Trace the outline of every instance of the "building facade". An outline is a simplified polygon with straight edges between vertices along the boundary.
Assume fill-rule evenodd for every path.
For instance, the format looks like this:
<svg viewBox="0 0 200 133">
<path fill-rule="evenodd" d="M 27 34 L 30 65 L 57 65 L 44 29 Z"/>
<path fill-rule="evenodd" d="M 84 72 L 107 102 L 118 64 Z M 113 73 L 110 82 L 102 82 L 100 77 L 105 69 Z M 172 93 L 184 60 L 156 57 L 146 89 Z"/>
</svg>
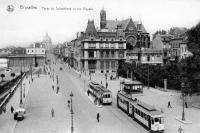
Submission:
<svg viewBox="0 0 200 133">
<path fill-rule="evenodd" d="M 140 48 L 148 48 L 150 45 L 150 40 L 149 33 L 147 33 L 142 23 L 138 21 L 134 21 L 130 18 L 123 20 L 107 20 L 106 17 L 106 12 L 103 8 L 100 12 L 100 29 L 96 28 L 95 29 L 94 21 L 92 20 L 88 20 L 88 23 L 85 32 L 82 33 L 80 41 L 81 41 L 81 66 L 81 70 L 95 73 L 116 72 L 118 68 L 118 65 L 126 60 L 126 56 L 129 56 L 129 51 L 127 54 L 126 51 L 128 50 L 132 50 Z"/>
<path fill-rule="evenodd" d="M 162 57 L 163 53 L 162 55 L 162 50 L 157 50 L 150 48 L 144 48 L 146 49 L 142 49 L 128 50 L 126 52 L 126 61 L 130 63 L 132 62 L 136 62 L 136 64 L 138 63 L 142 64 L 146 64 L 157 65 L 157 64 L 162 65 L 163 63 L 163 59 Z"/>
</svg>

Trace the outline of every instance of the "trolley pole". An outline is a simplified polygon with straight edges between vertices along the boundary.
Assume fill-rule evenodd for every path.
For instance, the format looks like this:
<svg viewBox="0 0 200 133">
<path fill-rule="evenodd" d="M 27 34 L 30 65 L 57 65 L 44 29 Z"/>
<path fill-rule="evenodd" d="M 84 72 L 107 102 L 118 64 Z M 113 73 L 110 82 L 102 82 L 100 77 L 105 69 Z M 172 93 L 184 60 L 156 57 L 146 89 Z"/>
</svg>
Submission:
<svg viewBox="0 0 200 133">
<path fill-rule="evenodd" d="M 184 121 L 185 120 L 185 116 L 184 105 L 185 101 L 183 100 L 185 100 L 184 95 L 184 90 L 183 92 L 184 86 L 184 82 L 181 83 L 182 97 L 182 104 L 183 108 L 182 115 L 182 120 Z"/>
<path fill-rule="evenodd" d="M 149 64 L 148 66 L 148 90 L 149 88 Z"/>
<path fill-rule="evenodd" d="M 73 93 L 71 91 L 70 95 L 71 99 L 71 133 L 73 133 L 74 129 L 73 124 L 73 112 L 72 101 Z"/>
<path fill-rule="evenodd" d="M 20 105 L 22 105 L 22 77 L 21 77 L 20 86 Z M 22 76 L 22 65 L 21 67 L 21 76 Z"/>
</svg>

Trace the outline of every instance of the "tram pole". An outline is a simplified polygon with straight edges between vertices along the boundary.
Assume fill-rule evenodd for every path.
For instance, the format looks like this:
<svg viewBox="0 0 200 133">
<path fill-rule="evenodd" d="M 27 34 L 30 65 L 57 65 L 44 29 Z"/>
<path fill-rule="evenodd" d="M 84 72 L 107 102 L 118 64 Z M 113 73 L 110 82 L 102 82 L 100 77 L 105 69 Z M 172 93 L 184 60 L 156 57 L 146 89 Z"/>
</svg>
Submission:
<svg viewBox="0 0 200 133">
<path fill-rule="evenodd" d="M 148 90 L 149 88 L 149 64 L 148 66 Z"/>
<path fill-rule="evenodd" d="M 181 83 L 182 97 L 182 104 L 183 108 L 182 113 L 182 120 L 184 121 L 185 120 L 185 116 L 184 105 L 185 102 L 183 101 L 185 100 L 184 95 L 184 90 L 183 92 L 184 86 L 184 82 Z"/>
<path fill-rule="evenodd" d="M 71 99 L 71 133 L 73 133 L 74 129 L 73 124 L 73 112 L 72 101 L 73 93 L 71 91 L 70 95 Z"/>
<path fill-rule="evenodd" d="M 21 75 L 20 88 L 20 105 L 22 105 L 22 64 L 21 66 L 21 70 L 20 71 Z"/>
</svg>

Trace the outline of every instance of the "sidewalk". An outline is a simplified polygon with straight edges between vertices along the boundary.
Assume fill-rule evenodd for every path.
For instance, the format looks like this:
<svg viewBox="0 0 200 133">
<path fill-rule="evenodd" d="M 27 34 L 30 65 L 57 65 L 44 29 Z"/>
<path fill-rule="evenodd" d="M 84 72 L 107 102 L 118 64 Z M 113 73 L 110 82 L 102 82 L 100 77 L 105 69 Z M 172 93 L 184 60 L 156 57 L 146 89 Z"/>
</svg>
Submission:
<svg viewBox="0 0 200 133">
<path fill-rule="evenodd" d="M 6 113 L 2 113 L 0 116 L 0 129 L 1 133 L 13 133 L 14 127 L 15 129 L 16 121 L 14 119 L 14 114 L 11 114 L 11 113 L 10 109 L 12 105 L 14 108 L 15 109 L 19 108 L 20 98 L 20 85 L 16 90 L 14 94 L 7 104 L 6 107 Z M 24 93 L 24 88 L 25 86 L 25 92 L 24 94 L 23 92 L 22 98 L 22 102 L 25 103 L 26 98 L 28 94 L 30 86 L 32 85 L 30 84 L 29 83 L 30 78 L 28 75 L 28 78 L 25 77 L 22 82 L 22 87 Z"/>
<path fill-rule="evenodd" d="M 15 133 L 62 133 L 69 132 L 70 130 L 70 115 L 69 110 L 66 103 L 67 103 L 65 95 L 63 93 L 59 93 L 57 94 L 55 88 L 53 91 L 52 86 L 53 82 L 49 75 L 45 75 L 47 76 L 40 76 L 39 78 L 35 78 L 30 90 L 25 106 L 27 113 L 27 115 L 24 121 L 18 123 L 17 127 L 15 129 Z M 51 112 L 52 107 L 54 110 L 54 117 L 52 117 Z"/>
</svg>

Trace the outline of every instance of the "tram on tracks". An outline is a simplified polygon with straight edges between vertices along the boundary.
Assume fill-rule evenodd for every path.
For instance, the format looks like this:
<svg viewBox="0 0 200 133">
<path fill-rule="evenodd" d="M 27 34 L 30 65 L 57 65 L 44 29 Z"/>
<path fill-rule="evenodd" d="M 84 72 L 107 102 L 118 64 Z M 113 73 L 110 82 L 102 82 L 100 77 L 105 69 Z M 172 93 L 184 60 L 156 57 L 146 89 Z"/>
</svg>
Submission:
<svg viewBox="0 0 200 133">
<path fill-rule="evenodd" d="M 164 116 L 162 112 L 157 110 L 154 106 L 149 105 L 143 102 L 138 100 L 136 96 L 134 97 L 135 94 L 133 93 L 134 94 L 127 93 L 127 90 L 119 90 L 117 94 L 117 107 L 124 111 L 128 115 L 140 123 L 148 129 L 154 132 L 163 132 L 164 130 Z M 134 88 L 135 86 L 139 87 L 138 89 L 140 90 L 140 87 L 144 86 L 138 82 L 136 83 L 130 83 L 122 82 L 123 86 L 128 87 L 132 87 Z"/>
<path fill-rule="evenodd" d="M 90 81 L 88 85 L 87 95 L 88 93 L 88 95 L 91 94 L 102 104 L 112 104 L 112 96 L 111 91 L 106 88 L 102 85 L 96 82 L 92 81 Z"/>
</svg>

